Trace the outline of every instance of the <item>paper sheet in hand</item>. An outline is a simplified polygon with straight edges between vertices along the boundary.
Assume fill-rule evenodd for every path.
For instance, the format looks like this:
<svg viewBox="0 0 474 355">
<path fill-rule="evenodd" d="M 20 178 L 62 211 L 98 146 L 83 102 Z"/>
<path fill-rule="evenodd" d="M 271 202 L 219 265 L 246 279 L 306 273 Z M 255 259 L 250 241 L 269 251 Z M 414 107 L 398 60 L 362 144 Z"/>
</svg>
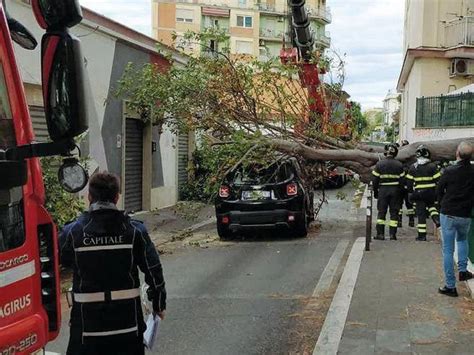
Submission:
<svg viewBox="0 0 474 355">
<path fill-rule="evenodd" d="M 154 345 L 155 345 L 158 333 L 159 327 L 160 319 L 159 315 L 154 317 L 151 313 L 148 317 L 146 324 L 147 327 L 145 332 L 144 333 L 144 343 L 146 347 L 150 350 L 153 350 Z"/>
</svg>

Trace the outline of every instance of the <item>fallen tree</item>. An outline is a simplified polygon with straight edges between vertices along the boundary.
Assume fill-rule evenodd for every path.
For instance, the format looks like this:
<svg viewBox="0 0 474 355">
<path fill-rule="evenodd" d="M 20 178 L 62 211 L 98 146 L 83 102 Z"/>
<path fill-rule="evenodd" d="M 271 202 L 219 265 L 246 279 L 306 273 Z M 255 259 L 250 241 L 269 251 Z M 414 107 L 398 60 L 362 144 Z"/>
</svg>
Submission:
<svg viewBox="0 0 474 355">
<path fill-rule="evenodd" d="M 274 140 L 270 143 L 277 149 L 291 155 L 298 155 L 303 157 L 309 161 L 327 161 L 340 162 L 340 165 L 349 168 L 360 175 L 362 181 L 366 182 L 370 181 L 372 171 L 376 163 L 384 157 L 382 148 L 376 149 L 368 147 L 360 147 L 360 149 L 345 149 L 347 150 L 337 149 L 333 150 L 327 149 L 315 149 L 301 143 L 284 140 Z M 414 161 L 417 147 L 422 144 L 430 150 L 433 160 L 437 161 L 446 160 L 455 160 L 456 149 L 460 142 L 465 141 L 469 142 L 474 145 L 474 137 L 467 139 L 456 139 L 425 142 L 416 142 L 401 148 L 397 157 L 397 159 L 403 162 L 410 162 Z"/>
<path fill-rule="evenodd" d="M 323 134 L 320 120 L 308 111 L 308 96 L 298 79 L 298 66 L 290 64 L 283 65 L 276 60 L 263 63 L 247 57 L 232 57 L 225 51 L 190 59 L 184 67 L 174 66 L 166 72 L 160 71 L 152 64 L 136 67 L 130 63 L 117 87 L 117 95 L 127 98 L 132 109 L 138 111 L 144 121 L 150 121 L 161 129 L 166 125 L 176 132 L 203 131 L 212 141 L 214 145 L 235 145 L 235 149 L 227 149 L 228 163 L 218 160 L 222 166 L 210 179 L 217 182 L 234 163 L 244 159 L 259 159 L 256 154 L 260 152 L 265 157 L 267 149 L 255 149 L 255 146 L 269 146 L 278 151 L 297 156 L 308 164 L 331 161 L 348 168 L 359 174 L 364 182 L 369 181 L 373 167 L 383 156 L 383 148 L 360 145 L 358 142 L 363 132 L 356 132 L 360 122 L 352 122 L 353 137 L 351 142 L 342 141 L 328 132 Z M 431 152 L 434 160 L 453 160 L 459 140 L 422 142 Z M 207 44 L 210 39 L 220 43 L 226 43 L 226 35 L 212 31 L 197 34 L 189 32 L 184 39 Z M 330 70 L 331 65 L 343 73 L 343 65 L 341 57 L 329 58 L 315 52 L 313 60 L 317 63 L 323 63 Z M 414 143 L 400 149 L 398 159 L 405 161 L 414 160 L 416 149 L 420 143 Z M 326 86 L 336 96 L 342 93 L 343 74 L 335 75 L 339 81 Z M 237 134 L 241 137 L 236 142 L 233 138 Z M 248 155 L 248 149 L 255 150 Z"/>
</svg>

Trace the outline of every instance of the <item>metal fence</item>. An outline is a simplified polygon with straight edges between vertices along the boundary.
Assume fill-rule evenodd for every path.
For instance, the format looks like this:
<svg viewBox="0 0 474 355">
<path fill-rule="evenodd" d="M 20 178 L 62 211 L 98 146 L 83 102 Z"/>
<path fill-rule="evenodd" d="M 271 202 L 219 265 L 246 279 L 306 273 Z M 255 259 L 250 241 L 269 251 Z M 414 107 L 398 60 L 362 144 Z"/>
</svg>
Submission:
<svg viewBox="0 0 474 355">
<path fill-rule="evenodd" d="M 416 127 L 436 128 L 439 127 L 457 127 L 474 126 L 474 93 L 469 92 L 456 95 L 452 95 L 432 97 L 427 97 L 417 98 L 416 109 Z"/>
</svg>

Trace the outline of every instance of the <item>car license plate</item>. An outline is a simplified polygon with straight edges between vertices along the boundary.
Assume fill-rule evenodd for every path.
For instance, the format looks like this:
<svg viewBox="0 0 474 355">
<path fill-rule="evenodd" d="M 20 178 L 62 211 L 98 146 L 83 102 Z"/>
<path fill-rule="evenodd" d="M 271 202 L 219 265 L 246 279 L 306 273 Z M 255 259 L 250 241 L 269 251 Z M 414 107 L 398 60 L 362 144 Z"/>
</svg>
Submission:
<svg viewBox="0 0 474 355">
<path fill-rule="evenodd" d="M 254 190 L 252 191 L 243 191 L 242 194 L 242 199 L 245 200 L 255 200 L 268 199 L 271 197 L 271 193 L 270 191 L 262 190 Z"/>
</svg>

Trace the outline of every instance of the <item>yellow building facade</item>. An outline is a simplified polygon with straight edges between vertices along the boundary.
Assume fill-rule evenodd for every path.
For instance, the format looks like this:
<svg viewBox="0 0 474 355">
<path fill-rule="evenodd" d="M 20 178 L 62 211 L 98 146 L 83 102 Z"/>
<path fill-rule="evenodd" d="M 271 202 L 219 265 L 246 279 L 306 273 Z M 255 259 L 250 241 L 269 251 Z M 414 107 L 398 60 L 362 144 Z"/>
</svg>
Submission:
<svg viewBox="0 0 474 355">
<path fill-rule="evenodd" d="M 166 44 L 174 46 L 179 45 L 180 38 L 188 31 L 198 32 L 207 28 L 218 28 L 229 34 L 229 45 L 231 54 L 247 54 L 265 60 L 278 56 L 285 37 L 288 39 L 289 24 L 287 0 L 153 0 L 152 7 L 152 21 L 153 37 Z M 326 5 L 326 0 L 307 0 L 306 4 L 317 47 L 323 49 L 330 47 L 330 36 L 325 27 L 331 22 L 331 15 L 330 10 Z M 198 54 L 204 49 L 192 44 L 187 44 L 186 51 Z M 175 41 L 173 33 L 177 36 Z"/>
</svg>

